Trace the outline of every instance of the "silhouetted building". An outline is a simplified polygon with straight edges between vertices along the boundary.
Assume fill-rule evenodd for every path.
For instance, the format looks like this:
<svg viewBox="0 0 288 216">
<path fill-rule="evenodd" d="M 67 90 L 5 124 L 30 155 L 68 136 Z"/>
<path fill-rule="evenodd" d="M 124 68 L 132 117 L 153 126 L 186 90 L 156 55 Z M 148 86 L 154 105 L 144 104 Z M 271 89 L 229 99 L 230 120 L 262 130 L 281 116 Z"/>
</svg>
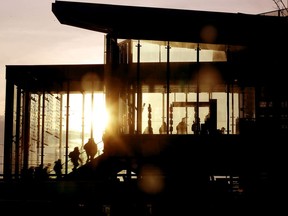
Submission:
<svg viewBox="0 0 288 216">
<path fill-rule="evenodd" d="M 8 65 L 6 69 L 6 91 L 4 173 L 4 180 L 21 179 L 21 171 L 40 164 L 46 164 L 59 158 L 63 161 L 63 176 L 73 180 L 101 180 L 101 182 L 129 182 L 136 187 L 138 207 L 147 209 L 151 202 L 153 211 L 164 213 L 161 206 L 170 206 L 172 211 L 186 211 L 190 205 L 183 194 L 188 195 L 199 208 L 207 201 L 208 193 L 224 200 L 231 199 L 230 191 L 244 191 L 245 196 L 258 197 L 264 191 L 271 191 L 272 186 L 282 174 L 287 161 L 283 148 L 288 132 L 288 107 L 287 82 L 284 74 L 287 67 L 288 29 L 287 17 L 227 13 L 86 3 L 55 1 L 51 9 L 60 23 L 89 30 L 105 33 L 105 64 L 73 65 Z M 103 152 L 90 163 L 79 168 L 71 175 L 72 168 L 67 154 L 73 147 L 82 145 L 92 135 L 84 131 L 95 133 L 97 124 L 102 124 L 101 120 L 97 119 L 90 124 L 85 124 L 86 120 L 94 119 L 84 111 L 88 100 L 97 107 L 104 101 L 110 119 L 103 135 Z M 158 130 L 164 120 L 169 126 L 169 133 L 160 135 L 156 129 L 153 134 L 142 134 L 148 119 L 145 103 L 153 107 L 151 123 Z M 192 133 L 191 128 L 193 120 L 200 118 L 203 125 L 206 114 L 210 112 L 209 125 L 209 133 Z M 185 116 L 188 130 L 186 134 L 177 135 L 176 125 Z M 81 126 L 79 130 L 72 130 L 75 120 Z M 74 132 L 76 137 L 81 137 L 76 145 L 71 137 Z M 175 205 L 166 205 L 175 201 L 182 209 L 176 209 Z M 158 203 L 154 196 L 158 196 L 166 201 Z M 225 127 L 225 134 L 216 132 Z M 116 205 L 119 212 L 126 210 Z M 114 201 L 106 197 L 109 203 Z"/>
</svg>

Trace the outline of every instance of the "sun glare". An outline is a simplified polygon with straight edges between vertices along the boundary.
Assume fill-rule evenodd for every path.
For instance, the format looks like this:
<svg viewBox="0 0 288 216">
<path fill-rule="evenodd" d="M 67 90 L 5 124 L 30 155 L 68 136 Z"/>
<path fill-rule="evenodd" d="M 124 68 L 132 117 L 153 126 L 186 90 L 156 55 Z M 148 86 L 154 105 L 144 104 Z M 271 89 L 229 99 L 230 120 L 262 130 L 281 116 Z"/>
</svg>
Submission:
<svg viewBox="0 0 288 216">
<path fill-rule="evenodd" d="M 93 128 L 93 133 L 94 137 L 102 137 L 103 134 L 106 128 L 108 121 L 108 114 L 105 107 L 105 104 L 98 104 L 98 107 L 95 107 L 93 111 L 94 113 L 90 116 L 93 116 L 91 124 L 92 124 Z M 89 120 L 88 118 L 87 120 Z"/>
<path fill-rule="evenodd" d="M 95 141 L 99 146 L 100 150 L 103 145 L 102 141 L 102 137 L 107 125 L 108 121 L 108 113 L 106 110 L 105 99 L 105 95 L 102 93 L 94 93 L 93 98 L 91 94 L 71 94 L 69 102 L 69 131 L 72 131 L 76 133 L 82 134 L 84 131 L 84 142 L 88 140 L 88 138 L 93 137 Z M 78 136 L 79 141 L 74 140 L 81 143 L 80 137 L 82 136 Z"/>
</svg>

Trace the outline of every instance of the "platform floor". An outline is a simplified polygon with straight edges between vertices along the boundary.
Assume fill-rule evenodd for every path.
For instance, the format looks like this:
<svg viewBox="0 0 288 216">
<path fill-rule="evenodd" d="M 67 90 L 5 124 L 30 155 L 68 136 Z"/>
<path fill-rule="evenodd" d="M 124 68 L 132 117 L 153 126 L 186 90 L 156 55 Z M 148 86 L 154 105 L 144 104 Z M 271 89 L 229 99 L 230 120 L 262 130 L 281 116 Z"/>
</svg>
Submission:
<svg viewBox="0 0 288 216">
<path fill-rule="evenodd" d="M 203 191 L 198 190 L 197 187 L 176 186 L 157 194 L 148 194 L 140 190 L 136 183 L 129 184 L 121 182 L 113 183 L 104 183 L 84 181 L 48 181 L 46 182 L 0 182 L 0 212 L 8 212 L 13 215 L 19 212 L 31 215 L 37 215 L 41 214 L 50 215 L 65 215 L 69 214 L 74 215 L 93 212 L 93 215 L 120 216 L 128 215 L 136 216 L 193 215 L 221 214 L 222 215 L 245 215 L 253 213 L 256 215 L 271 213 L 270 215 L 281 215 L 276 213 L 278 212 L 284 215 L 287 210 L 287 197 L 270 191 L 269 193 L 249 194 L 233 192 L 222 189 L 224 188 L 211 187 L 207 190 Z"/>
</svg>

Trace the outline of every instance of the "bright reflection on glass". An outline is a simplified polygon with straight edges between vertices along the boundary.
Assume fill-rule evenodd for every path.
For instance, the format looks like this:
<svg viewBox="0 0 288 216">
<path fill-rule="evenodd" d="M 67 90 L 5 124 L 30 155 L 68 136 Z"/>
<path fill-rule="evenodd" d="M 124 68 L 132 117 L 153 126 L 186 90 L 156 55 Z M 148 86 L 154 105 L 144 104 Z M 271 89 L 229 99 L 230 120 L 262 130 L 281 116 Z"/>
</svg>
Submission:
<svg viewBox="0 0 288 216">
<path fill-rule="evenodd" d="M 92 98 L 91 92 L 86 94 L 71 94 L 69 101 L 69 147 L 73 148 L 75 146 L 80 146 L 87 142 L 90 137 L 93 137 L 98 146 L 98 148 L 101 152 L 103 149 L 102 136 L 104 132 L 107 125 L 108 119 L 108 114 L 106 110 L 105 99 L 105 95 L 102 93 L 94 93 Z"/>
</svg>

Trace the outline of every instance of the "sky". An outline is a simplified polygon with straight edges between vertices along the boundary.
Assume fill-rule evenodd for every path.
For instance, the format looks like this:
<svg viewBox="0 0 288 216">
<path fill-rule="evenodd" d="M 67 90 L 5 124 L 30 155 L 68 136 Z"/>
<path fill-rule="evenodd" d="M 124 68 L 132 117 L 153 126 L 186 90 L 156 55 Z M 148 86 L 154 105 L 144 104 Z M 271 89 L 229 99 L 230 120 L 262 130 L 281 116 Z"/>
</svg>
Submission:
<svg viewBox="0 0 288 216">
<path fill-rule="evenodd" d="M 52 4 L 56 0 L 1 0 L 0 3 L 0 116 L 3 116 L 5 112 L 5 81 L 6 65 L 28 65 L 63 64 L 103 64 L 104 60 L 104 34 L 70 26 L 60 24 L 52 12 Z M 144 0 L 71 0 L 69 1 L 123 5 L 152 7 L 186 9 L 208 11 L 235 13 L 257 14 L 276 10 L 277 6 L 273 0 Z M 284 0 L 284 4 L 288 5 Z"/>
</svg>

